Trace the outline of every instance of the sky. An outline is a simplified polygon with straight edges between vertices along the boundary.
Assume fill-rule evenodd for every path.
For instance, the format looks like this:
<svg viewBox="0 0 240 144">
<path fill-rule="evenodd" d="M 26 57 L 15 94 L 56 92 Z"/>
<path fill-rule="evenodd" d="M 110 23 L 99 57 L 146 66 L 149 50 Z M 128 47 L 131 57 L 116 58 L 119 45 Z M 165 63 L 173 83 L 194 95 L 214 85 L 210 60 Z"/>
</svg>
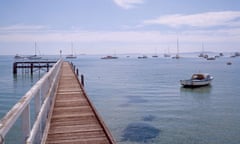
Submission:
<svg viewBox="0 0 240 144">
<path fill-rule="evenodd" d="M 63 54 L 71 54 L 73 49 L 74 53 L 79 54 L 97 54 L 150 53 L 163 53 L 169 50 L 172 54 L 177 52 L 177 41 L 179 41 L 179 52 L 201 52 L 204 44 L 204 51 L 227 52 L 233 52 L 240 51 L 240 0 L 43 0 L 39 1 L 35 0 L 0 0 L 0 55 L 16 55 L 14 54 L 26 55 L 35 54 L 35 42 L 36 44 L 37 54 L 46 55 L 50 55 L 59 54 L 61 49 Z"/>
</svg>

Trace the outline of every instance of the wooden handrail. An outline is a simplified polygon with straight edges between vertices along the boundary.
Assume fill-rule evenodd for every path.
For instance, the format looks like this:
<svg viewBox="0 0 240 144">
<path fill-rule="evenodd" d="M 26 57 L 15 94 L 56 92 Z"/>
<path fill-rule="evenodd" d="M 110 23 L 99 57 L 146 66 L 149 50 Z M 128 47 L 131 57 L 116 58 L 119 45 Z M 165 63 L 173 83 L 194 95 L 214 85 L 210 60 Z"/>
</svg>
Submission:
<svg viewBox="0 0 240 144">
<path fill-rule="evenodd" d="M 49 91 L 54 86 L 50 85 L 55 83 L 51 83 L 56 80 L 61 66 L 62 60 L 59 60 L 51 69 L 48 73 L 47 73 L 29 90 L 12 108 L 0 121 L 0 144 L 4 143 L 4 139 L 6 135 L 20 117 L 22 117 L 22 127 L 24 139 L 23 138 L 24 141 L 29 137 L 31 128 L 31 124 L 30 120 L 31 120 L 30 108 L 30 104 L 31 100 L 35 99 L 35 112 L 38 118 L 40 116 L 41 106 L 44 106 L 45 100 L 48 100 L 48 95 L 52 93 L 53 92 Z"/>
</svg>

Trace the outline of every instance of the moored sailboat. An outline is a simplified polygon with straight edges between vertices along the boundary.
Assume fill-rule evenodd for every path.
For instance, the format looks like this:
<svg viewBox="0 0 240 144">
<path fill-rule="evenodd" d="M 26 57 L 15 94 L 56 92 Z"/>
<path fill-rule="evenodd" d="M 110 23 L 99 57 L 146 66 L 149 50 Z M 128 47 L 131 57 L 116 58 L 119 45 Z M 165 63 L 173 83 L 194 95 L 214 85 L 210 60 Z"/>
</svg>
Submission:
<svg viewBox="0 0 240 144">
<path fill-rule="evenodd" d="M 165 58 L 170 57 L 171 57 L 169 50 L 169 46 L 166 54 L 166 52 L 164 53 L 164 57 L 167 57 Z"/>
<path fill-rule="evenodd" d="M 71 48 L 72 54 L 67 55 L 66 58 L 67 59 L 76 59 L 77 57 L 77 56 L 73 54 L 73 43 L 71 43 Z"/>
<path fill-rule="evenodd" d="M 174 59 L 179 59 L 180 58 L 179 51 L 179 40 L 177 38 L 177 53 L 175 57 L 171 57 Z"/>
<path fill-rule="evenodd" d="M 35 41 L 35 54 L 30 56 L 27 56 L 27 59 L 34 60 L 38 60 L 43 58 L 39 56 L 37 54 L 37 43 Z"/>
</svg>

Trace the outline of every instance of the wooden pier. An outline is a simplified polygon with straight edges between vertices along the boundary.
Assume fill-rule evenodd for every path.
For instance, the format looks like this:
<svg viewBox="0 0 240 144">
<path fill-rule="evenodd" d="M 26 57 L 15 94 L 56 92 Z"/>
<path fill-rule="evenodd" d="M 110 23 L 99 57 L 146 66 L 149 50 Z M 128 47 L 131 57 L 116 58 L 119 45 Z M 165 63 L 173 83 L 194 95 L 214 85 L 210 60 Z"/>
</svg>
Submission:
<svg viewBox="0 0 240 144">
<path fill-rule="evenodd" d="M 74 143 L 79 144 L 83 143 L 84 144 L 107 144 L 114 143 L 112 138 L 110 134 L 105 126 L 91 103 L 88 99 L 79 82 L 72 70 L 69 63 L 64 62 L 62 67 L 62 71 L 60 75 L 60 79 L 54 106 L 50 122 L 50 126 L 47 133 L 46 144 L 61 144 Z"/>
<path fill-rule="evenodd" d="M 0 144 L 7 143 L 5 140 L 5 136 L 14 125 L 19 118 L 22 119 L 22 130 L 23 138 L 19 138 L 20 142 L 16 143 L 36 144 L 34 143 L 49 144 L 116 144 L 111 134 L 93 105 L 87 96 L 78 78 L 77 74 L 74 73 L 74 68 L 67 62 L 60 60 L 50 70 L 46 75 L 35 84 L 3 118 L 0 122 Z M 30 106 L 30 102 L 34 100 L 34 105 L 35 115 L 32 117 Z M 35 119 L 33 125 L 31 123 L 31 119 Z"/>
</svg>

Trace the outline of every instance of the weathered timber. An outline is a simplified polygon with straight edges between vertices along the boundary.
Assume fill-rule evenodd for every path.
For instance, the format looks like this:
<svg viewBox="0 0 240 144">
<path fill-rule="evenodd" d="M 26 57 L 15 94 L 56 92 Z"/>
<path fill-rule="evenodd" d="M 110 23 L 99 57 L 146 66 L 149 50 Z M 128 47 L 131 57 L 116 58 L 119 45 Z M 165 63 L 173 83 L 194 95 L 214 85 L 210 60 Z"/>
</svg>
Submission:
<svg viewBox="0 0 240 144">
<path fill-rule="evenodd" d="M 58 88 L 56 94 L 55 102 L 53 107 L 52 114 L 49 119 L 48 123 L 49 127 L 45 131 L 45 139 L 43 143 L 50 144 L 82 144 L 116 144 L 112 136 L 89 99 L 88 98 L 76 74 L 74 74 L 74 69 L 72 69 L 70 63 L 64 62 L 62 66 Z"/>
</svg>

